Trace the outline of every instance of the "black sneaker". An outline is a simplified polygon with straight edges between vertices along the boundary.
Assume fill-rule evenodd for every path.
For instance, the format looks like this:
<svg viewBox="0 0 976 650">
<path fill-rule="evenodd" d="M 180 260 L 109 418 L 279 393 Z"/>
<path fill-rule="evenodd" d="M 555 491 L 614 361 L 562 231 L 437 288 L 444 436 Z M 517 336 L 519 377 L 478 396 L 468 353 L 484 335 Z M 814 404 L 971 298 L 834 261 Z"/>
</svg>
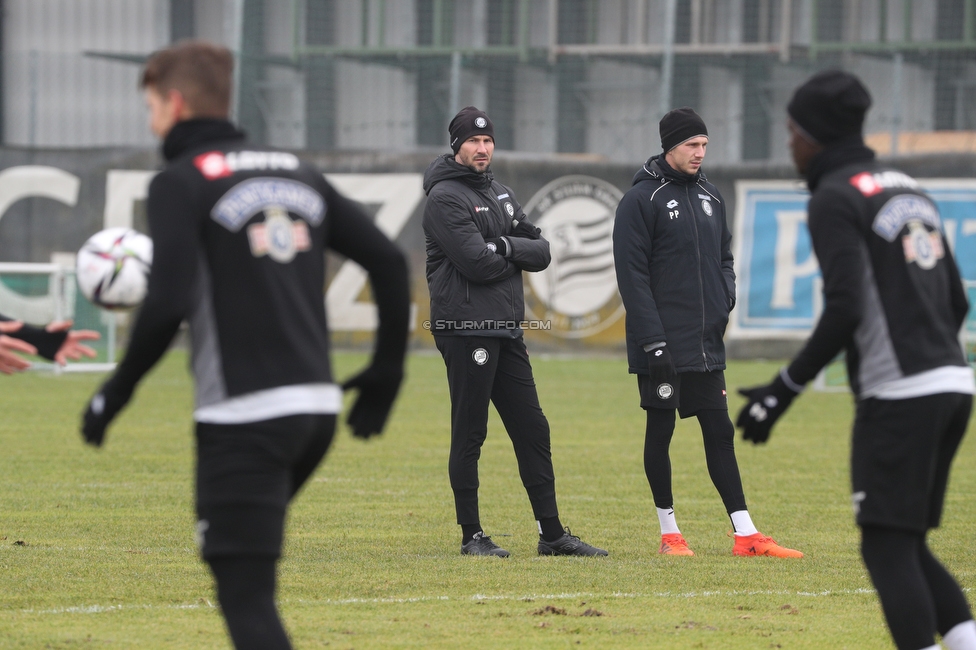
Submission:
<svg viewBox="0 0 976 650">
<path fill-rule="evenodd" d="M 548 556 L 609 556 L 608 551 L 590 545 L 584 542 L 578 537 L 571 534 L 569 528 L 567 527 L 564 534 L 556 540 L 548 542 L 540 538 L 538 545 L 538 551 L 539 555 Z"/>
<path fill-rule="evenodd" d="M 510 553 L 493 542 L 491 538 L 482 532 L 474 533 L 473 539 L 467 543 L 462 545 L 461 550 L 461 555 L 475 555 L 486 556 L 509 557 Z"/>
</svg>

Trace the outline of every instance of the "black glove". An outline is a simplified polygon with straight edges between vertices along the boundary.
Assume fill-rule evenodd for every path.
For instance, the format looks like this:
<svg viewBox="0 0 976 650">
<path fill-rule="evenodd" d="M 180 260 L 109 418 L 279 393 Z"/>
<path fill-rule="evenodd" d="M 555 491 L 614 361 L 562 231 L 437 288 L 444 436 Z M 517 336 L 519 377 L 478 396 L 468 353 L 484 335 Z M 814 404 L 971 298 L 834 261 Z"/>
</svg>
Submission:
<svg viewBox="0 0 976 650">
<path fill-rule="evenodd" d="M 777 375 L 773 381 L 768 385 L 749 388 L 740 388 L 737 392 L 749 399 L 738 415 L 736 426 L 743 430 L 743 439 L 751 441 L 755 444 L 765 443 L 769 437 L 773 426 L 777 420 L 785 411 L 798 393 L 787 385 L 781 375 Z"/>
<path fill-rule="evenodd" d="M 373 364 L 341 385 L 344 390 L 359 388 L 359 394 L 347 418 L 347 422 L 352 430 L 354 436 L 365 439 L 381 433 L 398 392 L 403 379 L 402 366 L 385 366 Z"/>
<path fill-rule="evenodd" d="M 119 412 L 124 408 L 131 396 L 131 390 L 118 389 L 113 382 L 114 377 L 105 383 L 93 397 L 83 415 L 81 430 L 85 442 L 96 447 L 101 446 L 108 426 Z"/>
<path fill-rule="evenodd" d="M 504 257 L 509 257 L 511 253 L 510 246 L 503 236 L 496 238 L 489 238 L 484 241 L 491 246 L 488 247 L 494 246 L 494 251 Z"/>
<path fill-rule="evenodd" d="M 535 240 L 541 238 L 541 229 L 535 226 L 524 217 L 522 220 L 514 220 L 513 229 L 509 236 L 520 237 Z"/>
<path fill-rule="evenodd" d="M 666 383 L 673 385 L 676 378 L 677 374 L 671 355 L 666 345 L 647 351 L 648 361 L 648 366 L 651 385 L 656 393 L 660 385 Z"/>
</svg>

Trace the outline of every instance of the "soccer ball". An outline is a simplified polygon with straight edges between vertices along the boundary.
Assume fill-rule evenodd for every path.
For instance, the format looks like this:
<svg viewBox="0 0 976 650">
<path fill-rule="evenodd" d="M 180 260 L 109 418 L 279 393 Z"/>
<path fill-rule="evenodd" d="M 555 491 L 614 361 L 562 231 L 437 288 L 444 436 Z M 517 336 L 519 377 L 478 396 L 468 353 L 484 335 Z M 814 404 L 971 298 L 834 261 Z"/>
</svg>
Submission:
<svg viewBox="0 0 976 650">
<path fill-rule="evenodd" d="M 94 304 L 107 309 L 124 309 L 138 306 L 144 300 L 147 290 L 148 276 L 152 261 L 153 249 L 152 241 L 148 236 L 128 228 L 117 227 L 103 230 L 90 237 L 78 252 L 76 263 L 76 278 L 79 287 L 84 296 Z"/>
</svg>

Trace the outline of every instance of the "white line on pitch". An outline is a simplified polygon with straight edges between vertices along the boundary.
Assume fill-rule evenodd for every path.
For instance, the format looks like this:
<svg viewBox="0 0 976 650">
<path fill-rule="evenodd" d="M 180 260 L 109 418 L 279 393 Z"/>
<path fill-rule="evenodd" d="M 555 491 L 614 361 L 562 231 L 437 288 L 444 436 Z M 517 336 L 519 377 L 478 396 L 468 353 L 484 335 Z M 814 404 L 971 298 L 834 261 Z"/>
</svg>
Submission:
<svg viewBox="0 0 976 650">
<path fill-rule="evenodd" d="M 311 600 L 301 599 L 281 599 L 281 604 L 324 605 L 390 604 L 402 604 L 443 601 L 517 601 L 562 600 L 584 598 L 621 599 L 652 598 L 695 598 L 725 596 L 780 596 L 817 597 L 871 594 L 875 593 L 873 589 L 859 588 L 850 590 L 797 591 L 779 590 L 750 590 L 683 592 L 626 593 L 622 592 L 600 593 L 587 592 L 511 595 L 498 595 L 476 594 L 462 597 L 442 596 L 425 596 L 394 598 L 356 598 Z M 179 610 L 212 609 L 216 606 L 208 601 L 206 603 L 173 605 L 153 605 L 149 604 L 135 605 L 92 605 L 63 607 L 40 610 L 30 609 L 18 610 L 23 614 L 93 614 L 115 612 L 125 610 L 145 610 L 162 609 Z M 968 593 L 971 588 L 964 588 Z"/>
</svg>

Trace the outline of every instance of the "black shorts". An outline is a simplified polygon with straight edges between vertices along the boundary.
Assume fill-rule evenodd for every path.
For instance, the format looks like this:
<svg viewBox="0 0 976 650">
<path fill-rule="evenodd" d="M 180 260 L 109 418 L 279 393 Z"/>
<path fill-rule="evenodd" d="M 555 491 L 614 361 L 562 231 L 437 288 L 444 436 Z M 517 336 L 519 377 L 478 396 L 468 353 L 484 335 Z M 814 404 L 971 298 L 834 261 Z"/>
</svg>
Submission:
<svg viewBox="0 0 976 650">
<path fill-rule="evenodd" d="M 640 404 L 643 409 L 655 408 L 662 409 L 677 409 L 681 418 L 691 417 L 701 410 L 711 409 L 728 410 L 726 386 L 723 369 L 709 372 L 687 372 L 678 374 L 673 385 L 673 393 L 666 399 L 662 399 L 655 391 L 655 387 L 650 385 L 649 376 L 644 374 L 637 374 L 641 400 Z"/>
<path fill-rule="evenodd" d="M 866 399 L 859 402 L 854 423 L 851 458 L 852 498 L 857 524 L 924 532 L 939 525 L 951 463 L 966 430 L 972 403 L 972 395 L 946 393 L 903 400 Z"/>
<path fill-rule="evenodd" d="M 221 556 L 280 556 L 286 507 L 323 458 L 333 437 L 336 415 L 307 414 L 288 416 L 260 422 L 228 425 L 196 423 L 197 451 L 196 488 L 198 542 L 204 559 Z"/>
</svg>

